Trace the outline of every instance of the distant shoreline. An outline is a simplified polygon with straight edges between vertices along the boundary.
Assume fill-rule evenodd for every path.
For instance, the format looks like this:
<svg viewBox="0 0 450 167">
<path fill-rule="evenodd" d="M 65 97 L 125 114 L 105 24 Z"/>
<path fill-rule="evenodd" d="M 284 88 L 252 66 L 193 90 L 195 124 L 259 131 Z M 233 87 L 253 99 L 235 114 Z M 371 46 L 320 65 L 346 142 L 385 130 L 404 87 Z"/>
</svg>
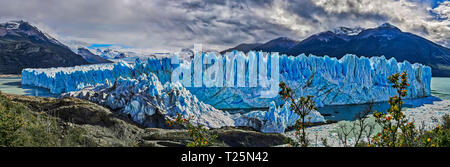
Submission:
<svg viewBox="0 0 450 167">
<path fill-rule="evenodd" d="M 0 74 L 0 78 L 14 77 L 21 77 L 21 75 L 17 74 Z"/>
</svg>

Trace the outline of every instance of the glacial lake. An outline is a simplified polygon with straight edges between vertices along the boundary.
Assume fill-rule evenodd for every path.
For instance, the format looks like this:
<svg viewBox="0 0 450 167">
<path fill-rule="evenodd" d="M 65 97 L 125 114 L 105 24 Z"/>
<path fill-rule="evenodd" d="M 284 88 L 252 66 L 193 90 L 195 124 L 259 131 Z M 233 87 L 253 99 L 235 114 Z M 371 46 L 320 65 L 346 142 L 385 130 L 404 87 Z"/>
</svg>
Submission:
<svg viewBox="0 0 450 167">
<path fill-rule="evenodd" d="M 410 108 L 418 107 L 424 104 L 432 104 L 432 102 L 440 99 L 445 100 L 450 100 L 450 77 L 433 77 L 431 81 L 431 91 L 432 97 L 410 100 L 406 100 L 404 106 Z M 56 97 L 59 95 L 50 93 L 48 89 L 31 86 L 21 86 L 21 77 L 8 77 L 4 78 L 0 78 L 0 91 L 7 93 L 13 94 L 34 96 L 49 97 Z M 353 120 L 355 115 L 362 111 L 369 106 L 365 104 L 359 104 L 357 105 L 344 105 L 328 106 L 322 107 L 318 109 L 320 113 L 324 115 L 325 119 L 330 120 L 336 121 L 345 120 Z M 375 103 L 372 109 L 383 112 L 387 110 L 390 106 L 385 102 L 383 103 Z M 234 110 L 229 112 L 248 112 L 252 109 L 247 109 L 245 110 Z"/>
<path fill-rule="evenodd" d="M 410 100 L 404 100 L 404 107 L 408 108 L 412 108 L 419 107 L 425 104 L 433 104 L 433 101 L 450 100 L 450 77 L 432 77 L 431 82 L 431 97 L 422 98 Z M 354 120 L 355 116 L 369 106 L 366 104 L 358 104 L 356 105 L 342 105 L 328 106 L 322 107 L 318 109 L 321 114 L 324 115 L 325 119 L 338 121 L 345 120 Z M 376 103 L 373 105 L 373 109 L 381 112 L 385 112 L 390 106 L 386 101 L 381 103 Z"/>
<path fill-rule="evenodd" d="M 49 90 L 45 88 L 41 88 L 33 86 L 21 85 L 21 78 L 19 77 L 7 77 L 5 78 L 0 78 L 0 91 L 4 92 L 5 93 L 23 95 L 33 96 L 50 97 L 56 97 L 59 95 L 55 94 L 51 94 Z"/>
</svg>

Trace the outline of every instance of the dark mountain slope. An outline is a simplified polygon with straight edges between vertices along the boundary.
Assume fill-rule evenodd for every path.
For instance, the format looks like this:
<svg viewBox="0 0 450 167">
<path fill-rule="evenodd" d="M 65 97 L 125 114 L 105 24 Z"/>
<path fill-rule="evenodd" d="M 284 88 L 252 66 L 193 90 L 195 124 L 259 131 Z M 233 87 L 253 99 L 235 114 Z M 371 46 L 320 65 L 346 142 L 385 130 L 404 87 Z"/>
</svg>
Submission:
<svg viewBox="0 0 450 167">
<path fill-rule="evenodd" d="M 112 63 L 112 62 L 99 56 L 92 53 L 92 52 L 85 48 L 78 48 L 78 54 L 81 55 L 84 59 L 90 63 L 96 64 L 101 63 Z"/>
<path fill-rule="evenodd" d="M 251 50 L 269 52 L 280 52 L 286 51 L 297 44 L 299 42 L 292 39 L 285 37 L 280 37 L 275 39 L 274 39 L 263 44 L 258 43 L 254 43 L 248 44 L 244 43 L 232 48 L 220 52 L 221 54 L 235 50 L 245 52 L 245 53 Z"/>
<path fill-rule="evenodd" d="M 282 52 L 289 49 L 294 46 L 299 42 L 285 37 L 279 37 L 281 38 L 277 38 L 266 43 L 258 46 L 252 49 L 253 50 L 259 51 L 260 50 L 267 52 Z"/>
<path fill-rule="evenodd" d="M 23 21 L 13 21 L 1 24 L 0 25 L 0 74 L 20 74 L 23 68 L 37 68 L 60 67 L 73 66 L 77 65 L 90 64 L 80 56 L 71 51 L 68 47 L 62 44 L 53 38 L 43 33 L 35 27 Z"/>
<path fill-rule="evenodd" d="M 244 52 L 247 52 L 251 50 L 260 45 L 263 45 L 260 43 L 242 43 L 235 47 L 227 49 L 219 53 L 223 54 L 227 52 L 232 52 L 230 51 L 236 50 Z"/>
<path fill-rule="evenodd" d="M 251 48 L 252 49 L 237 47 L 229 49 L 226 51 L 237 50 L 247 52 L 251 50 L 269 52 L 277 52 L 284 54 L 296 56 L 305 53 L 306 55 L 313 54 L 319 56 L 327 55 L 331 57 L 341 58 L 346 54 L 352 54 L 369 57 L 376 56 L 380 56 L 384 55 L 388 59 L 394 57 L 399 61 L 407 60 L 412 63 L 420 63 L 430 66 L 432 69 L 433 76 L 439 76 L 450 77 L 450 49 L 437 44 L 414 34 L 402 31 L 398 28 L 388 23 L 375 28 L 365 29 L 359 27 L 353 28 L 340 27 L 334 30 L 315 34 L 299 42 L 283 37 L 272 40 L 264 44 Z"/>
</svg>

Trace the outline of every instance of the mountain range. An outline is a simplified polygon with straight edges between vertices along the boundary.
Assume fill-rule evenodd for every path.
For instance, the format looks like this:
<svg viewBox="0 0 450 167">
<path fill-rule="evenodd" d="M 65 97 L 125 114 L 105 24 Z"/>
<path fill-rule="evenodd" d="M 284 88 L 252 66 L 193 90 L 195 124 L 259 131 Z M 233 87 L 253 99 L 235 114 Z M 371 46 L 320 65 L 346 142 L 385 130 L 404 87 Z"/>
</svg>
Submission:
<svg viewBox="0 0 450 167">
<path fill-rule="evenodd" d="M 133 52 L 127 51 L 121 51 L 115 50 L 108 48 L 102 50 L 98 48 L 95 51 L 99 56 L 105 59 L 120 59 L 128 57 L 132 57 L 137 56 L 137 54 Z"/>
<path fill-rule="evenodd" d="M 275 39 L 263 44 L 245 44 L 246 47 L 242 47 L 243 43 L 237 46 L 223 51 L 220 53 L 236 50 L 247 52 L 251 50 L 270 52 L 277 52 L 284 54 L 296 56 L 303 53 L 307 55 L 311 54 L 319 56 L 327 55 L 331 57 L 341 58 L 346 54 L 352 54 L 369 57 L 376 56 L 384 56 L 389 59 L 393 57 L 398 61 L 402 61 L 406 60 L 412 63 L 419 63 L 427 65 L 431 67 L 433 76 L 450 77 L 450 49 L 440 45 L 414 34 L 408 32 L 404 32 L 395 26 L 388 23 L 385 23 L 377 27 L 366 29 L 358 27 L 354 28 L 340 27 L 332 31 L 328 31 L 315 34 L 299 42 L 295 40 L 284 37 Z"/>
<path fill-rule="evenodd" d="M 88 60 L 84 59 L 83 56 L 76 54 L 71 49 L 50 36 L 44 33 L 37 28 L 24 21 L 12 21 L 0 24 L 0 74 L 20 74 L 23 68 L 39 68 L 60 67 L 64 67 L 88 64 L 97 63 L 101 63 L 96 61 L 88 62 L 96 59 L 95 55 Z"/>
<path fill-rule="evenodd" d="M 400 61 L 406 60 L 412 63 L 419 63 L 427 65 L 431 67 L 433 76 L 450 77 L 450 49 L 435 43 L 417 35 L 408 32 L 404 32 L 395 26 L 388 23 L 385 23 L 377 27 L 365 29 L 360 27 L 352 28 L 342 27 L 329 31 L 318 33 L 301 40 L 297 40 L 284 37 L 280 37 L 269 41 L 265 43 L 244 43 L 232 48 L 224 50 L 221 53 L 229 52 L 235 50 L 246 52 L 252 50 L 268 52 L 277 52 L 284 54 L 296 56 L 302 54 L 322 56 L 327 55 L 331 57 L 341 58 L 346 54 L 352 54 L 369 57 L 376 56 L 384 56 L 389 59 L 393 57 Z M 85 48 L 79 48 L 76 54 L 71 49 L 27 22 L 21 21 L 11 21 L 0 24 L 0 74 L 20 74 L 23 68 L 38 68 L 61 67 L 73 66 L 87 64 L 110 63 L 109 59 L 118 59 L 134 55 L 132 53 L 123 53 L 112 50 L 94 51 L 96 54 Z"/>
</svg>

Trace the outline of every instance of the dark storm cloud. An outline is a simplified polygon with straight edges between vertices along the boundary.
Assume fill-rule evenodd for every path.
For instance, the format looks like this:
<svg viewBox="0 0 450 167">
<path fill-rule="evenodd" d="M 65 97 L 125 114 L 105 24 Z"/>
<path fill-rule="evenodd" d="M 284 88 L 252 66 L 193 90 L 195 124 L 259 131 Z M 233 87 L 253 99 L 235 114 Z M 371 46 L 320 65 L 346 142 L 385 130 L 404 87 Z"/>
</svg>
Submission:
<svg viewBox="0 0 450 167">
<path fill-rule="evenodd" d="M 212 0 L 208 1 L 194 0 L 148 0 L 64 0 L 0 0 L 0 17 L 3 21 L 13 19 L 21 19 L 29 21 L 64 42 L 71 44 L 96 43 L 112 43 L 141 48 L 148 48 L 155 51 L 177 51 L 181 48 L 192 46 L 196 43 L 202 43 L 206 48 L 221 50 L 241 43 L 264 42 L 280 36 L 285 36 L 300 40 L 314 33 L 331 29 L 340 26 L 350 26 L 373 27 L 385 22 L 392 22 L 403 30 L 418 33 L 436 42 L 447 43 L 450 37 L 448 14 L 450 3 L 444 3 L 430 11 L 426 4 L 421 1 L 393 0 L 381 0 L 377 1 L 367 0 L 262 0 Z M 430 13 L 434 13 L 433 18 L 437 16 L 441 19 L 432 19 Z"/>
</svg>

